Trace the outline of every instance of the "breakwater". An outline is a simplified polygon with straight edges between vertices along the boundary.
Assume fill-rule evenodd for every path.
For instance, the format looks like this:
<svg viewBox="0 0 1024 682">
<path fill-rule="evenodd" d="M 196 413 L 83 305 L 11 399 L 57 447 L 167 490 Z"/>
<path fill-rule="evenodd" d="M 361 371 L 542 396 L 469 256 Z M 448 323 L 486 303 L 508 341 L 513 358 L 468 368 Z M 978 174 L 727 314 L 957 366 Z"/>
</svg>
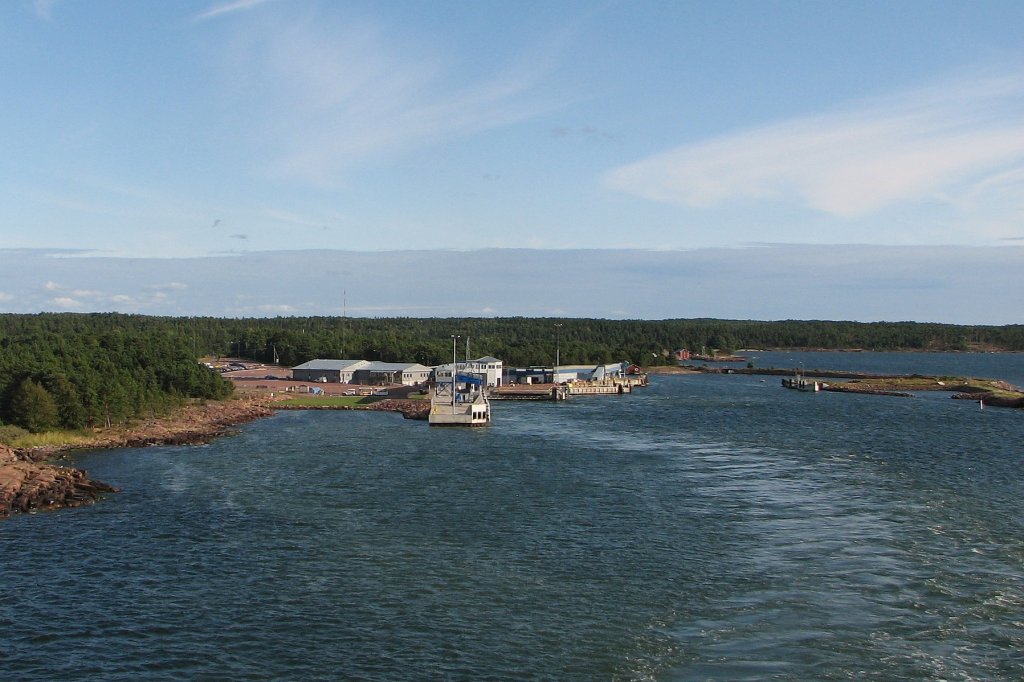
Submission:
<svg viewBox="0 0 1024 682">
<path fill-rule="evenodd" d="M 952 398 L 972 400 L 996 407 L 1024 408 L 1024 391 L 1002 380 L 945 375 L 897 374 L 856 371 L 815 369 L 802 370 L 798 373 L 804 377 L 839 379 L 839 382 L 824 384 L 821 389 L 826 391 L 885 396 L 912 397 L 914 392 L 927 392 L 936 391 L 953 393 Z M 686 365 L 683 369 L 694 373 L 781 376 L 784 380 L 794 376 L 794 369 L 762 368 L 732 368 Z"/>
</svg>

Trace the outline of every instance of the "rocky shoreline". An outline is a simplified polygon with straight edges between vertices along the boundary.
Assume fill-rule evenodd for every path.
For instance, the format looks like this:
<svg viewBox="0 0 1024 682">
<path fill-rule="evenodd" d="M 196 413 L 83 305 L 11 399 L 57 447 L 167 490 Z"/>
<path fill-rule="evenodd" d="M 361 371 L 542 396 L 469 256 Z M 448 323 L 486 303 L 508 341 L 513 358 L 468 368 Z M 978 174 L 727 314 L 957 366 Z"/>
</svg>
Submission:
<svg viewBox="0 0 1024 682">
<path fill-rule="evenodd" d="M 262 396 L 192 405 L 178 409 L 172 416 L 141 421 L 128 428 L 95 431 L 91 437 L 73 444 L 25 449 L 13 449 L 0 444 L 0 520 L 14 514 L 80 506 L 93 503 L 107 493 L 118 492 L 117 488 L 101 481 L 90 479 L 85 471 L 51 462 L 69 450 L 91 449 L 132 448 L 159 445 L 185 445 L 206 443 L 229 432 L 236 426 L 270 416 L 278 409 L 320 409 L 310 407 L 290 408 Z M 363 406 L 324 409 L 351 409 L 398 412 L 408 419 L 427 419 L 430 401 L 397 399 L 385 399 Z"/>
<path fill-rule="evenodd" d="M 37 510 L 75 507 L 94 502 L 105 493 L 118 492 L 116 488 L 100 481 L 90 480 L 83 470 L 20 459 L 18 453 L 4 446 L 0 446 L 0 518 L 5 518 L 13 513 L 25 513 Z"/>
<path fill-rule="evenodd" d="M 394 412 L 402 414 L 404 418 L 416 420 L 427 420 L 429 416 L 430 402 L 426 400 L 396 399 L 382 399 L 366 405 L 331 405 L 317 406 L 305 405 L 293 406 L 283 403 L 275 405 L 275 409 L 280 410 L 353 410 Z"/>
<path fill-rule="evenodd" d="M 115 487 L 101 481 L 93 480 L 82 470 L 48 462 L 63 452 L 75 449 L 96 449 L 195 444 L 207 442 L 230 431 L 235 426 L 271 415 L 274 409 L 265 401 L 249 400 L 228 400 L 184 407 L 167 418 L 146 420 L 131 427 L 97 431 L 86 440 L 66 445 L 25 449 L 14 449 L 0 445 L 0 520 L 12 514 L 79 506 L 92 503 L 107 493 L 119 491 Z"/>
</svg>

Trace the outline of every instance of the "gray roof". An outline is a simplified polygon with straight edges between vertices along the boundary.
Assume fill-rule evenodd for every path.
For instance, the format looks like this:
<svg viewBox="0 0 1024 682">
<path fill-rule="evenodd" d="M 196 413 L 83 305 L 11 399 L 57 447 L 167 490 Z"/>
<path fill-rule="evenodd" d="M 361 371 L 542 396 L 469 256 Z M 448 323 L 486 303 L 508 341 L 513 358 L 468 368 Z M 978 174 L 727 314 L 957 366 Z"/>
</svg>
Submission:
<svg viewBox="0 0 1024 682">
<path fill-rule="evenodd" d="M 393 372 L 398 371 L 430 371 L 430 368 L 417 363 L 384 362 L 374 361 L 369 363 L 364 367 L 359 369 L 367 369 L 372 372 L 377 371 Z"/>
<path fill-rule="evenodd" d="M 361 360 L 342 360 L 320 359 L 315 359 L 291 368 L 302 370 L 319 370 L 336 371 L 354 369 L 359 369 L 368 362 Z"/>
<path fill-rule="evenodd" d="M 473 362 L 479 363 L 488 364 L 499 362 L 503 362 L 499 359 L 491 356 L 480 358 Z"/>
</svg>

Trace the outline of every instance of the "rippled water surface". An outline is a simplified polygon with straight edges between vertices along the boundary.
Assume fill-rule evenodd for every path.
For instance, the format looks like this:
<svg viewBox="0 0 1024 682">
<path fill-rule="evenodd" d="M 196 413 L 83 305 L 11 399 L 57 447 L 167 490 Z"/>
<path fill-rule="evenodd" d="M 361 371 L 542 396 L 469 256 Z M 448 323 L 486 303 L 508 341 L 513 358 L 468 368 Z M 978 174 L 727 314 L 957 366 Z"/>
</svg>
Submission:
<svg viewBox="0 0 1024 682">
<path fill-rule="evenodd" d="M 286 412 L 209 445 L 82 453 L 75 464 L 125 490 L 90 508 L 16 517 L 0 525 L 0 679 L 525 679 L 792 680 L 875 679 L 1018 680 L 1024 678 L 1024 411 L 985 408 L 941 394 L 899 398 L 785 391 L 773 377 L 655 376 L 650 387 L 631 396 L 575 399 L 563 404 L 495 403 L 495 424 L 487 430 L 434 429 L 387 413 Z M 946 371 L 1024 382 L 1023 356 L 958 356 Z M 901 355 L 894 371 L 918 371 L 908 365 L 938 357 Z"/>
</svg>

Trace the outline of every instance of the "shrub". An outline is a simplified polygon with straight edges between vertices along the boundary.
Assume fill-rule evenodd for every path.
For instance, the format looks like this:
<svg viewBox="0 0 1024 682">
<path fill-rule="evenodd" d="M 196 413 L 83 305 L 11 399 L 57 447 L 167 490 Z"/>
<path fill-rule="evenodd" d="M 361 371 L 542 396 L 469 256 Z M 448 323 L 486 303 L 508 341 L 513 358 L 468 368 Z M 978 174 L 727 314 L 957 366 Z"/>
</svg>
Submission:
<svg viewBox="0 0 1024 682">
<path fill-rule="evenodd" d="M 18 426 L 12 425 L 0 425 L 0 444 L 9 445 L 13 444 L 18 439 L 28 435 L 28 431 Z"/>
</svg>

